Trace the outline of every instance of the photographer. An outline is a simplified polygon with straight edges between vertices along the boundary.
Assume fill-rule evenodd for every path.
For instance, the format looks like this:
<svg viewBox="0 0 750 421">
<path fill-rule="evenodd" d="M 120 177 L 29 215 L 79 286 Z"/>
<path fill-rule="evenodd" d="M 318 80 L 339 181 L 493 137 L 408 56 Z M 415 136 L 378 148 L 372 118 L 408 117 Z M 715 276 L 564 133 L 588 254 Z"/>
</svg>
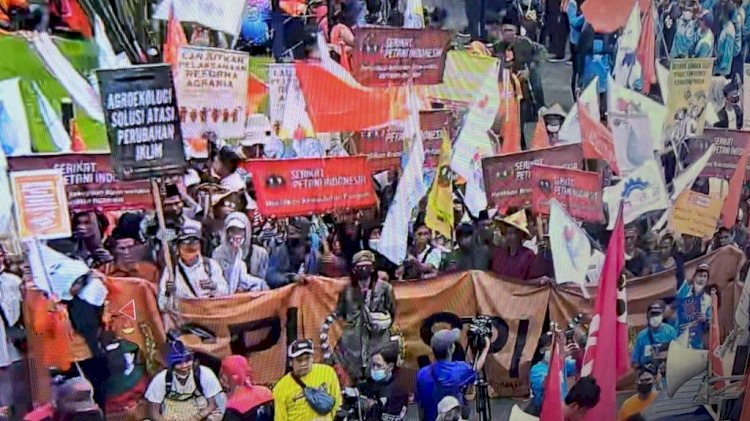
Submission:
<svg viewBox="0 0 750 421">
<path fill-rule="evenodd" d="M 532 402 L 526 412 L 536 415 L 540 414 L 544 393 L 545 380 L 549 372 L 550 366 L 552 342 L 552 334 L 544 334 L 540 340 L 539 347 L 539 353 L 543 356 L 541 360 L 532 366 L 530 373 L 530 383 L 532 395 Z M 576 375 L 576 360 L 570 356 L 572 353 L 577 352 L 580 348 L 575 342 L 566 344 L 566 355 L 564 369 L 564 373 L 561 388 L 563 398 L 567 392 L 567 378 Z"/>
<path fill-rule="evenodd" d="M 483 369 L 490 347 L 489 337 L 485 336 L 481 338 L 484 343 L 473 367 L 463 361 L 451 361 L 462 331 L 456 328 L 451 330 L 444 329 L 434 333 L 430 343 L 434 355 L 437 361 L 431 365 L 421 368 L 417 375 L 415 401 L 419 404 L 420 414 L 420 419 L 424 421 L 436 421 L 438 403 L 446 396 L 452 396 L 459 400 L 464 410 L 468 409 L 465 396 L 473 396 L 473 386 L 477 378 L 477 372 Z"/>
<path fill-rule="evenodd" d="M 399 353 L 399 346 L 397 342 L 392 342 L 374 353 L 370 359 L 370 375 L 366 384 L 361 387 L 361 394 L 366 398 L 366 415 L 364 419 L 368 421 L 399 421 L 404 420 L 406 416 L 410 391 L 405 389 L 400 378 L 400 373 L 397 365 Z"/>
<path fill-rule="evenodd" d="M 664 305 L 659 299 L 649 306 L 647 313 L 648 326 L 638 333 L 631 355 L 631 361 L 633 368 L 637 370 L 649 364 L 658 365 L 658 361 L 663 360 L 659 355 L 665 353 L 667 345 L 678 337 L 675 329 L 671 325 L 664 323 Z"/>
</svg>

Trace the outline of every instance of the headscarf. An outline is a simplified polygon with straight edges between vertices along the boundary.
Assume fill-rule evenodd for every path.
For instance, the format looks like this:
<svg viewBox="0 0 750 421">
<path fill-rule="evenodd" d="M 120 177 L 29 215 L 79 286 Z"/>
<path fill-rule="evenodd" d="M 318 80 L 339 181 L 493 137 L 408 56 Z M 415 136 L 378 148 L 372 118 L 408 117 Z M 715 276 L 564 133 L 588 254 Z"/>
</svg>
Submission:
<svg viewBox="0 0 750 421">
<path fill-rule="evenodd" d="M 273 401 L 273 394 L 266 388 L 258 386 L 253 386 L 253 371 L 246 358 L 239 355 L 232 355 L 223 359 L 221 365 L 221 374 L 231 378 L 237 385 L 237 389 L 227 401 L 227 409 L 233 409 L 243 414 L 262 404 Z"/>
</svg>

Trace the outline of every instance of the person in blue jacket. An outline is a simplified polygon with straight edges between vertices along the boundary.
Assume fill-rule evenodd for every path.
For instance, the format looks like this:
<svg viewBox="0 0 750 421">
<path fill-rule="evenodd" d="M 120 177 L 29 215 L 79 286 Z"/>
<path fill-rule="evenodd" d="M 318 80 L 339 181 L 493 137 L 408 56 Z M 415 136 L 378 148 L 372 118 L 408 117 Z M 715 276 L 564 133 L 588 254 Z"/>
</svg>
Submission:
<svg viewBox="0 0 750 421">
<path fill-rule="evenodd" d="M 631 356 L 631 364 L 636 371 L 649 364 L 657 365 L 665 356 L 668 344 L 677 338 L 677 332 L 674 327 L 664 322 L 664 315 L 665 305 L 661 300 L 657 300 L 650 305 L 647 311 L 647 318 L 648 326 L 641 330 L 636 337 Z"/>
<path fill-rule="evenodd" d="M 585 20 L 583 15 L 579 8 L 579 4 L 578 0 L 569 0 L 566 9 L 566 13 L 570 28 L 569 37 L 571 54 L 572 66 L 571 88 L 574 101 L 578 97 L 578 89 L 581 88 L 581 76 L 583 69 L 583 61 L 584 57 L 579 50 L 578 46 Z M 582 5 L 584 0 L 580 0 Z"/>
<path fill-rule="evenodd" d="M 675 300 L 670 306 L 670 315 L 677 314 L 673 319 L 673 324 L 678 331 L 678 340 L 688 339 L 686 345 L 693 349 L 704 349 L 703 334 L 709 330 L 712 313 L 712 299 L 708 287 L 710 272 L 710 267 L 708 263 L 699 264 L 691 281 L 685 280 L 683 259 L 677 259 L 676 273 L 679 286 Z"/>
<path fill-rule="evenodd" d="M 530 384 L 532 400 L 530 409 L 534 412 L 541 411 L 542 401 L 543 401 L 545 380 L 549 372 L 551 356 L 552 338 L 551 334 L 544 334 L 540 340 L 539 345 L 539 351 L 543 356 L 542 360 L 533 365 L 530 371 Z M 566 352 L 566 356 L 564 366 L 564 376 L 562 377 L 561 392 L 563 400 L 567 393 L 567 378 L 576 375 L 576 360 L 569 356 L 569 352 Z M 566 348 L 567 351 L 573 347 L 577 347 L 577 344 L 569 344 Z"/>
<path fill-rule="evenodd" d="M 725 11 L 720 14 L 721 30 L 716 46 L 717 57 L 714 66 L 714 74 L 720 76 L 730 76 L 732 69 L 732 62 L 734 58 L 735 40 L 736 29 L 732 20 L 731 14 Z"/>
</svg>

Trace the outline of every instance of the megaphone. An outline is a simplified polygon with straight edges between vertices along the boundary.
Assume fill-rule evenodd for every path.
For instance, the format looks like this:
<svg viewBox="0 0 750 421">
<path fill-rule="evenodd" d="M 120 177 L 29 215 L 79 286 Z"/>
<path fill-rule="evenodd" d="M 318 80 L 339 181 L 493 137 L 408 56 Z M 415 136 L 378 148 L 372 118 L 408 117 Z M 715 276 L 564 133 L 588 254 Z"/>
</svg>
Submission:
<svg viewBox="0 0 750 421">
<path fill-rule="evenodd" d="M 688 348 L 676 341 L 672 341 L 669 346 L 666 359 L 666 370 L 665 374 L 667 391 L 669 397 L 673 397 L 682 385 L 694 377 L 707 371 L 708 363 L 708 351 L 704 350 L 696 350 Z"/>
</svg>

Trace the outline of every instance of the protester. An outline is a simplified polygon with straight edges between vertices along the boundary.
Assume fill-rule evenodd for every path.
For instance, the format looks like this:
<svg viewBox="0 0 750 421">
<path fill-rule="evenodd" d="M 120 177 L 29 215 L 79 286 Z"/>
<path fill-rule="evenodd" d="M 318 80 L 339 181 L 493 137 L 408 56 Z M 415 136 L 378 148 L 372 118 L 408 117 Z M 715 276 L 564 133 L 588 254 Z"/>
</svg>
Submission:
<svg viewBox="0 0 750 421">
<path fill-rule="evenodd" d="M 85 262 L 91 267 L 97 267 L 103 264 L 109 263 L 113 260 L 111 254 L 103 247 L 104 241 L 104 234 L 107 230 L 109 226 L 109 221 L 100 213 L 90 212 L 73 214 L 72 221 L 74 249 L 70 255 Z"/>
<path fill-rule="evenodd" d="M 654 402 L 659 393 L 658 391 L 654 390 L 654 385 L 656 378 L 658 372 L 656 368 L 650 365 L 645 365 L 639 369 L 638 377 L 636 381 L 636 394 L 628 398 L 623 404 L 620 410 L 619 417 L 619 421 L 626 421 L 635 415 L 642 413 L 645 410 Z"/>
<path fill-rule="evenodd" d="M 723 108 L 718 113 L 718 122 L 713 126 L 721 128 L 726 128 L 734 130 L 740 130 L 743 126 L 743 110 L 739 104 L 740 100 L 740 95 L 739 88 L 735 83 L 731 83 L 726 85 L 723 90 L 725 99 Z"/>
<path fill-rule="evenodd" d="M 303 275 L 318 275 L 321 258 L 320 252 L 313 248 L 310 238 L 310 220 L 304 217 L 297 217 L 289 221 L 286 232 L 278 232 L 274 242 L 270 243 L 268 274 L 266 280 L 272 289 L 284 286 L 301 279 Z"/>
<path fill-rule="evenodd" d="M 461 272 L 469 270 L 481 270 L 485 271 L 489 269 L 491 257 L 488 249 L 477 244 L 476 243 L 474 228 L 471 224 L 465 223 L 460 225 L 456 230 L 456 245 L 455 249 L 444 257 L 442 271 L 445 272 Z"/>
<path fill-rule="evenodd" d="M 691 52 L 695 50 L 695 46 L 698 40 L 697 31 L 697 24 L 694 10 L 685 8 L 676 23 L 676 31 L 674 37 L 670 54 L 670 58 L 686 58 L 690 56 Z"/>
<path fill-rule="evenodd" d="M 0 246 L 0 317 L 2 317 L 2 323 L 0 326 L 0 369 L 6 368 L 22 359 L 22 355 L 25 332 L 21 315 L 22 307 L 22 297 L 21 290 L 22 280 L 16 275 L 10 272 L 7 257 L 4 250 Z M 2 401 L 0 404 L 5 405 L 13 403 Z"/>
<path fill-rule="evenodd" d="M 648 256 L 644 250 L 638 247 L 637 248 L 638 240 L 637 229 L 634 227 L 628 227 L 625 232 L 625 259 L 626 275 L 629 277 L 635 277 L 644 276 L 649 273 Z"/>
<path fill-rule="evenodd" d="M 114 261 L 107 271 L 107 276 L 122 277 L 135 277 L 149 281 L 157 288 L 160 276 L 158 267 L 153 261 L 149 251 L 144 227 L 145 215 L 134 213 L 126 213 L 121 215 L 108 241 L 114 257 Z"/>
<path fill-rule="evenodd" d="M 572 68 L 571 83 L 571 91 L 573 100 L 578 99 L 579 91 L 582 87 L 582 78 L 584 63 L 584 52 L 579 45 L 582 31 L 585 21 L 585 17 L 580 9 L 578 0 L 568 0 L 565 11 L 570 27 L 569 34 L 569 39 L 571 55 Z M 584 0 L 580 0 L 580 5 L 584 4 Z"/>
<path fill-rule="evenodd" d="M 216 401 L 217 396 L 222 390 L 221 384 L 215 374 L 209 369 L 197 363 L 193 354 L 180 340 L 170 342 L 166 360 L 168 367 L 154 376 L 146 391 L 144 396 L 148 403 L 148 417 L 152 420 L 201 420 L 216 421 L 221 420 L 223 415 L 218 409 Z"/>
<path fill-rule="evenodd" d="M 504 276 L 515 279 L 524 280 L 530 279 L 531 268 L 535 258 L 534 252 L 521 245 L 524 239 L 531 236 L 526 226 L 524 213 L 523 220 L 513 216 L 502 219 L 499 221 L 503 234 L 504 243 L 495 249 L 492 259 L 492 272 L 499 276 Z M 519 211 L 516 215 L 521 215 L 524 211 Z"/>
<path fill-rule="evenodd" d="M 361 392 L 367 399 L 367 409 L 364 421 L 401 421 L 406 419 L 410 391 L 403 385 L 398 366 L 399 354 L 398 344 L 393 342 L 376 351 L 370 357 L 369 377 Z"/>
<path fill-rule="evenodd" d="M 599 402 L 601 390 L 595 379 L 589 376 L 586 376 L 579 379 L 567 394 L 565 398 L 565 405 L 563 408 L 563 417 L 564 421 L 574 421 L 583 419 L 590 409 L 594 408 Z M 539 418 L 524 412 L 517 404 L 512 409 L 509 420 L 512 421 L 528 421 L 539 420 Z"/>
<path fill-rule="evenodd" d="M 699 264 L 691 281 L 685 280 L 684 269 L 680 263 L 677 270 L 678 289 L 676 299 L 670 306 L 670 315 L 677 315 L 673 318 L 674 324 L 678 331 L 678 341 L 693 349 L 704 349 L 704 334 L 709 330 L 712 313 L 712 299 L 710 293 L 706 290 L 709 282 L 710 266 L 706 263 Z"/>
<path fill-rule="evenodd" d="M 540 110 L 540 114 L 545 124 L 548 139 L 550 146 L 556 146 L 559 141 L 559 133 L 561 126 L 567 115 L 567 114 L 559 103 L 556 103 L 548 108 L 543 106 Z"/>
<path fill-rule="evenodd" d="M 540 413 L 544 396 L 545 380 L 549 372 L 551 358 L 552 344 L 552 336 L 549 334 L 544 334 L 539 342 L 539 352 L 542 356 L 542 359 L 531 367 L 530 375 L 530 382 L 532 401 L 530 407 L 526 409 L 526 413 L 536 414 Z M 574 343 L 566 344 L 566 354 L 561 389 L 563 398 L 567 392 L 567 379 L 576 375 L 576 360 L 570 356 L 572 352 L 578 350 L 578 345 Z"/>
<path fill-rule="evenodd" d="M 175 241 L 177 244 L 178 258 L 175 264 L 174 273 L 170 274 L 168 269 L 165 269 L 160 280 L 158 301 L 159 307 L 162 311 L 170 311 L 169 297 L 180 298 L 193 298 L 226 296 L 230 291 L 221 266 L 214 260 L 201 255 L 201 225 L 194 221 L 188 221 L 181 228 Z"/>
<path fill-rule="evenodd" d="M 677 338 L 677 332 L 672 326 L 664 322 L 664 313 L 665 307 L 662 301 L 656 301 L 650 305 L 647 311 L 647 327 L 640 331 L 636 337 L 631 354 L 631 363 L 635 369 L 639 369 L 648 365 L 659 367 L 665 361 L 667 348 L 669 343 Z"/>
<path fill-rule="evenodd" d="M 460 329 L 443 329 L 434 333 L 430 341 L 430 346 L 434 355 L 436 362 L 420 369 L 417 375 L 415 401 L 419 406 L 420 418 L 425 421 L 434 421 L 437 416 L 438 404 L 445 396 L 452 396 L 458 400 L 462 408 L 466 408 L 467 402 L 465 396 L 470 394 L 477 376 L 477 372 L 483 369 L 490 347 L 489 339 L 485 338 L 484 346 L 476 360 L 476 364 L 472 366 L 463 361 L 452 361 L 461 333 Z"/>
<path fill-rule="evenodd" d="M 253 275 L 248 269 L 247 260 L 251 261 L 256 248 L 251 242 L 252 232 L 248 218 L 240 212 L 234 212 L 225 218 L 221 245 L 213 251 L 212 257 L 222 268 L 224 276 L 228 284 L 228 295 L 236 292 L 261 291 L 269 289 L 264 279 Z M 267 253 L 259 247 L 257 259 L 267 258 Z M 261 271 L 258 266 L 256 263 L 256 270 Z"/>
<path fill-rule="evenodd" d="M 308 420 L 325 421 L 332 421 L 342 403 L 342 396 L 339 381 L 333 368 L 322 364 L 313 363 L 314 347 L 311 340 L 297 340 L 290 345 L 287 354 L 292 370 L 279 380 L 273 389 L 275 421 L 304 421 Z M 312 390 L 316 390 L 317 397 L 312 401 Z"/>
<path fill-rule="evenodd" d="M 221 364 L 220 381 L 227 394 L 226 410 L 222 421 L 273 421 L 274 417 L 273 406 L 273 394 L 268 388 L 253 384 L 253 370 L 245 357 L 238 355 L 232 355 L 223 359 Z"/>
<path fill-rule="evenodd" d="M 718 20 L 721 26 L 720 33 L 717 42 L 716 49 L 717 55 L 714 66 L 714 74 L 720 76 L 729 77 L 732 70 L 732 64 L 735 54 L 735 43 L 736 29 L 733 22 L 733 17 L 731 12 L 725 8 L 721 8 L 719 13 Z"/>
<path fill-rule="evenodd" d="M 712 14 L 705 9 L 698 20 L 698 40 L 692 57 L 699 58 L 709 58 L 714 56 L 715 52 L 714 46 L 715 42 L 715 37 L 711 28 L 713 25 L 713 19 Z"/>
<path fill-rule="evenodd" d="M 416 223 L 409 255 L 403 264 L 396 271 L 397 278 L 402 279 L 428 279 L 436 276 L 442 260 L 442 254 L 438 248 L 432 245 L 432 235 L 430 230 L 423 221 Z"/>
<path fill-rule="evenodd" d="M 378 276 L 374 269 L 375 258 L 372 252 L 364 250 L 357 253 L 352 260 L 352 271 L 350 284 L 343 290 L 339 296 L 335 311 L 336 315 L 344 320 L 344 328 L 342 336 L 336 351 L 338 362 L 344 366 L 350 378 L 355 384 L 367 378 L 368 357 L 372 352 L 381 348 L 388 344 L 391 338 L 390 330 L 396 315 L 396 302 L 392 287 L 389 283 L 378 280 Z"/>
</svg>

